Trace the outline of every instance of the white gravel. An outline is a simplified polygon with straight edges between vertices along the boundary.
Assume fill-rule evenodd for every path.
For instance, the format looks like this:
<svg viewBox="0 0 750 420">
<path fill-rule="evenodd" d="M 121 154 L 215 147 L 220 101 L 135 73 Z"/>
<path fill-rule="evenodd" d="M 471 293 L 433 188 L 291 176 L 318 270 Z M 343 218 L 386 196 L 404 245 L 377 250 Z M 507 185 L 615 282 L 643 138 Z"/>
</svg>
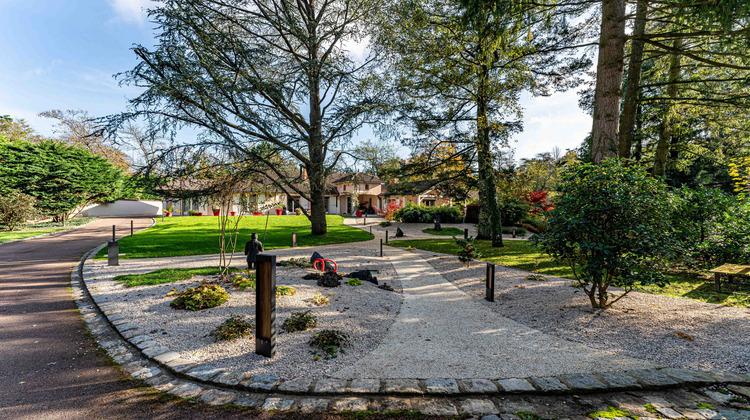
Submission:
<svg viewBox="0 0 750 420">
<path fill-rule="evenodd" d="M 590 347 L 611 351 L 673 367 L 697 369 L 719 368 L 745 373 L 750 372 L 750 309 L 711 304 L 687 299 L 633 292 L 606 310 L 594 310 L 583 291 L 569 286 L 570 280 L 547 276 L 549 281 L 543 282 L 523 280 L 529 272 L 500 266 L 496 266 L 496 295 L 494 304 L 483 299 L 485 291 L 485 263 L 475 262 L 467 269 L 453 256 L 424 251 L 415 251 L 426 258 L 433 267 L 457 287 L 497 313 L 521 323 L 572 342 L 584 343 Z M 689 335 L 693 341 L 678 337 L 680 333 Z"/>
<path fill-rule="evenodd" d="M 347 285 L 330 289 L 317 286 L 315 280 L 302 280 L 302 276 L 315 270 L 299 268 L 277 267 L 277 285 L 292 286 L 296 291 L 296 295 L 277 297 L 277 354 L 271 361 L 254 353 L 254 339 L 245 338 L 230 342 L 215 342 L 210 332 L 231 315 L 245 315 L 250 321 L 255 319 L 255 293 L 251 289 L 240 291 L 224 285 L 231 297 L 229 301 L 219 307 L 195 312 L 170 308 L 169 304 L 173 298 L 165 296 L 175 286 L 179 291 L 200 284 L 201 277 L 169 284 L 128 288 L 111 280 L 114 276 L 129 273 L 143 273 L 166 267 L 200 267 L 215 264 L 219 256 L 207 256 L 122 260 L 119 267 L 106 267 L 106 261 L 94 261 L 93 271 L 98 280 L 92 285 L 95 293 L 103 293 L 116 298 L 121 313 L 156 339 L 158 343 L 180 353 L 182 357 L 224 368 L 246 372 L 276 374 L 286 379 L 323 377 L 367 355 L 383 337 L 399 312 L 402 299 L 400 285 L 390 264 L 374 256 L 375 250 L 364 244 L 315 247 L 324 257 L 336 260 L 341 274 L 366 268 L 379 270 L 378 279 L 394 286 L 397 292 L 385 291 L 368 282 L 356 287 Z M 353 345 L 345 349 L 345 353 L 332 360 L 315 360 L 308 343 L 313 333 L 322 329 L 337 329 L 349 334 Z M 294 312 L 311 310 L 318 320 L 317 327 L 308 331 L 287 333 L 279 327 Z M 277 255 L 277 261 L 293 257 L 310 257 L 313 248 L 298 248 L 272 251 Z M 328 306 L 316 306 L 310 299 L 317 293 L 332 294 Z M 232 265 L 242 267 L 245 261 L 241 258 Z"/>
</svg>

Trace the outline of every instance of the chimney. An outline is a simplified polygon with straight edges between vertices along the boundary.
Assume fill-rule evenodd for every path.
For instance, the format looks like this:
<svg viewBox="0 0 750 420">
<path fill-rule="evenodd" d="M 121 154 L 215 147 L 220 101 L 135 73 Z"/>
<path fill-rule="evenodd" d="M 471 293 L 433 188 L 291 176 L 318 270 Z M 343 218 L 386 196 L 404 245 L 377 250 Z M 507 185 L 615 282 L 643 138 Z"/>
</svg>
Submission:
<svg viewBox="0 0 750 420">
<path fill-rule="evenodd" d="M 307 181 L 308 179 L 308 174 L 306 168 L 302 165 L 300 165 L 300 172 L 302 177 L 304 181 Z"/>
</svg>

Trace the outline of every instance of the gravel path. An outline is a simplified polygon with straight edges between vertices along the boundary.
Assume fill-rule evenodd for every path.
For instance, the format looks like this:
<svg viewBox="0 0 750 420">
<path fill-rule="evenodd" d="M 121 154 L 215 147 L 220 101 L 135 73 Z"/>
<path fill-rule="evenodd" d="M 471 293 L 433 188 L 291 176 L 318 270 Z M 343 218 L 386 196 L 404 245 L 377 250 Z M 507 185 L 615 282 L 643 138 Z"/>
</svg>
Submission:
<svg viewBox="0 0 750 420">
<path fill-rule="evenodd" d="M 380 223 L 386 220 L 379 217 L 374 217 L 368 216 L 366 221 L 362 218 L 344 218 L 344 224 L 362 229 L 369 232 L 371 227 L 371 232 L 378 238 L 384 238 L 387 230 L 389 233 L 389 239 L 402 239 L 407 240 L 422 239 L 450 238 L 450 236 L 444 236 L 425 233 L 422 231 L 435 226 L 431 223 L 410 223 L 392 222 L 392 225 L 388 227 L 381 227 Z M 469 235 L 476 236 L 477 234 L 476 224 L 466 223 L 448 224 L 450 223 L 441 223 L 442 228 L 457 228 L 461 230 L 469 229 Z M 526 237 L 521 237 L 513 238 L 512 235 L 503 235 L 503 240 L 523 240 L 531 235 L 527 232 Z M 395 238 L 396 231 L 399 226 L 404 233 L 404 238 Z"/>
<path fill-rule="evenodd" d="M 215 342 L 209 333 L 229 316 L 242 315 L 253 321 L 255 316 L 255 293 L 250 289 L 240 291 L 224 285 L 231 297 L 229 301 L 219 307 L 195 312 L 171 309 L 169 304 L 173 298 L 165 296 L 174 287 L 181 291 L 200 283 L 202 277 L 161 285 L 128 288 L 110 279 L 120 274 L 148 272 L 165 267 L 198 267 L 214 265 L 218 260 L 218 256 L 209 256 L 122 260 L 120 267 L 107 267 L 105 261 L 95 261 L 94 273 L 101 280 L 96 282 L 97 291 L 116 297 L 119 309 L 124 316 L 141 326 L 163 346 L 180 353 L 182 357 L 211 364 L 218 367 L 253 373 L 272 373 L 287 379 L 298 377 L 319 378 L 331 373 L 357 360 L 370 351 L 383 337 L 398 313 L 402 298 L 392 265 L 374 256 L 375 250 L 357 243 L 356 247 L 339 245 L 315 248 L 323 255 L 336 261 L 342 274 L 366 268 L 379 270 L 378 279 L 396 287 L 396 292 L 383 290 L 368 282 L 356 287 L 347 285 L 329 289 L 317 286 L 315 280 L 301 280 L 305 274 L 315 272 L 311 269 L 277 267 L 277 284 L 295 287 L 296 295 L 277 297 L 277 355 L 270 360 L 254 353 L 254 339 L 244 338 L 229 342 Z M 315 360 L 308 343 L 313 333 L 323 328 L 340 330 L 352 337 L 352 346 L 333 360 Z M 308 331 L 288 333 L 279 328 L 292 312 L 311 310 L 318 320 L 317 327 Z M 310 247 L 274 251 L 278 261 L 293 257 L 309 257 L 312 252 Z M 317 293 L 332 294 L 326 307 L 315 305 L 310 299 Z M 243 259 L 232 264 L 240 267 L 244 265 Z"/>
<path fill-rule="evenodd" d="M 548 281 L 527 281 L 523 279 L 529 272 L 500 266 L 496 268 L 496 299 L 494 303 L 483 301 L 485 268 L 484 263 L 474 263 L 467 269 L 455 257 L 424 251 L 415 251 L 424 257 L 430 265 L 458 288 L 498 314 L 547 333 L 559 336 L 570 342 L 584 343 L 591 347 L 651 361 L 657 364 L 682 368 L 703 369 L 719 368 L 745 373 L 750 372 L 750 309 L 723 306 L 685 299 L 633 292 L 607 310 L 593 310 L 586 295 L 580 290 L 569 286 L 569 280 L 548 276 Z M 692 340 L 678 337 L 680 333 L 689 335 Z"/>
<path fill-rule="evenodd" d="M 418 254 L 389 246 L 386 254 L 401 279 L 404 290 L 405 302 L 397 319 L 382 342 L 370 355 L 337 372 L 334 376 L 342 378 L 520 378 L 532 376 L 547 376 L 571 373 L 589 373 L 616 370 L 625 370 L 656 367 L 655 364 L 625 356 L 616 349 L 597 349 L 549 335 L 494 313 L 486 306 L 476 301 L 449 282 Z"/>
</svg>

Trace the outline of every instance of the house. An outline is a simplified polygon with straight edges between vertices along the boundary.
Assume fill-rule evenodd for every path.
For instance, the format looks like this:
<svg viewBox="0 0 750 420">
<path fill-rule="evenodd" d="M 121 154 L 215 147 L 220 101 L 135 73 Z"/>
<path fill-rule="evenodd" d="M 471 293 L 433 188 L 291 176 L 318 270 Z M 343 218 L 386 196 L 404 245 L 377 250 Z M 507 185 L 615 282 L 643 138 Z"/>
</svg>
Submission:
<svg viewBox="0 0 750 420">
<path fill-rule="evenodd" d="M 326 180 L 325 206 L 327 214 L 352 215 L 358 210 L 374 212 L 383 209 L 388 202 L 397 202 L 404 206 L 407 202 L 431 206 L 452 204 L 452 199 L 440 195 L 436 190 L 415 191 L 412 187 L 408 192 L 401 192 L 396 181 L 388 184 L 376 176 L 362 173 L 348 174 L 335 173 L 329 175 Z M 197 193 L 205 190 L 209 181 L 194 179 L 187 179 L 172 182 L 161 188 L 166 197 L 191 197 L 187 198 L 165 198 L 162 203 L 165 209 L 172 205 L 176 215 L 188 215 L 192 211 L 208 215 L 212 214 L 208 200 L 198 194 L 190 194 L 191 190 Z M 281 188 L 267 180 L 254 185 L 240 186 L 239 190 L 252 196 L 252 202 L 262 203 L 262 214 L 274 214 L 275 208 L 285 207 L 289 211 L 293 211 L 300 207 L 310 211 L 310 203 L 297 192 L 287 186 Z M 301 181 L 294 184 L 295 188 L 304 192 L 308 192 L 307 174 L 304 169 L 294 175 Z M 239 211 L 238 198 L 234 210 Z"/>
</svg>

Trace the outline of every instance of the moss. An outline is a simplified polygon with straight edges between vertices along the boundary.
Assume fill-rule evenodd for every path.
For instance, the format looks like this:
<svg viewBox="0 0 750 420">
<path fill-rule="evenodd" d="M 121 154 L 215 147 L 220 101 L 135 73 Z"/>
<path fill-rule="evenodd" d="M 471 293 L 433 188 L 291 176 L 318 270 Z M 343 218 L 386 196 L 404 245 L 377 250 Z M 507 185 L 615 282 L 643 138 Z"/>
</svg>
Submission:
<svg viewBox="0 0 750 420">
<path fill-rule="evenodd" d="M 609 406 L 606 411 L 597 411 L 589 414 L 588 417 L 593 418 L 609 418 L 628 417 L 632 416 L 630 412 L 622 410 L 612 406 Z"/>
<path fill-rule="evenodd" d="M 710 404 L 706 403 L 698 403 L 696 408 L 699 409 L 715 409 L 715 407 Z"/>
<path fill-rule="evenodd" d="M 656 408 L 653 404 L 647 404 L 643 406 L 647 412 L 651 413 L 652 414 L 658 414 L 658 410 Z"/>
</svg>

